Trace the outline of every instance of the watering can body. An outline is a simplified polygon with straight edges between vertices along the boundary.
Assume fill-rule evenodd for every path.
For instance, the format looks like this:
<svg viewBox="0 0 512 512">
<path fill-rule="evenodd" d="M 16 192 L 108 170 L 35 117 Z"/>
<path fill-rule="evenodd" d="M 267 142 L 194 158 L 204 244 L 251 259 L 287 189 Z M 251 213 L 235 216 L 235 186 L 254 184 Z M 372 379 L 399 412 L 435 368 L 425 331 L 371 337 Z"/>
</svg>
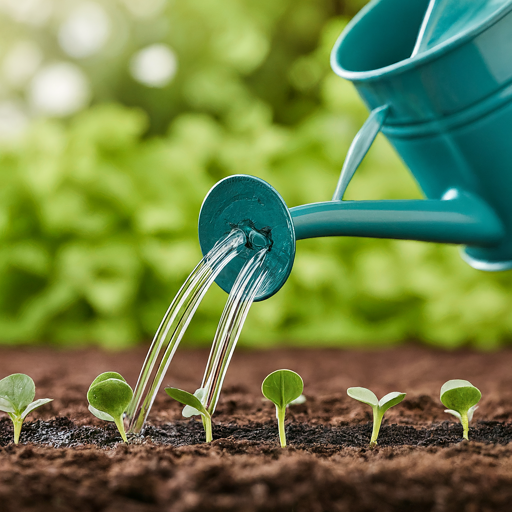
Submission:
<svg viewBox="0 0 512 512">
<path fill-rule="evenodd" d="M 481 16 L 446 39 L 417 53 L 417 41 L 426 13 L 436 0 L 373 0 L 355 17 L 337 41 L 331 56 L 331 64 L 337 74 L 352 82 L 371 112 L 370 118 L 356 138 L 348 154 L 333 200 L 288 209 L 276 191 L 256 178 L 231 177 L 218 184 L 206 198 L 200 214 L 199 235 L 203 254 L 237 222 L 252 222 L 251 226 L 273 236 L 274 263 L 274 283 L 258 298 L 262 300 L 276 292 L 286 279 L 292 266 L 296 239 L 324 236 L 360 236 L 444 242 L 464 245 L 463 258 L 474 267 L 483 270 L 503 270 L 512 268 L 512 0 L 486 0 L 493 9 L 483 9 Z M 411 172 L 425 195 L 426 200 L 378 201 L 343 201 L 343 193 L 379 130 L 387 137 Z M 228 291 L 236 273 L 234 267 L 232 277 L 228 270 L 218 283 Z"/>
<path fill-rule="evenodd" d="M 429 4 L 424 0 L 382 0 L 371 4 L 359 14 L 337 42 L 332 54 L 332 67 L 337 74 L 352 81 L 371 111 L 387 105 L 389 112 L 382 127 L 383 132 L 411 171 L 428 199 L 441 199 L 449 191 L 468 193 L 481 199 L 493 209 L 503 224 L 506 234 L 499 243 L 488 247 L 469 247 L 465 250 L 466 258 L 473 266 L 486 270 L 501 270 L 512 266 L 512 4 L 501 2 L 500 8 L 467 30 L 462 30 L 450 39 L 426 51 L 408 59 L 417 37 L 417 29 Z"/>
</svg>

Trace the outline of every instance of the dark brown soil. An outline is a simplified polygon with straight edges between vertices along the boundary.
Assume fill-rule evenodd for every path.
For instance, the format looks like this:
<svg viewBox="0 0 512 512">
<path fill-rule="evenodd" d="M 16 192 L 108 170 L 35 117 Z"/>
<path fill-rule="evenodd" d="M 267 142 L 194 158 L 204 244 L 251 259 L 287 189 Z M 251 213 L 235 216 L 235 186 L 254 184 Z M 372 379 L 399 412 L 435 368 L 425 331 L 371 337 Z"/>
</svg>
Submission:
<svg viewBox="0 0 512 512">
<path fill-rule="evenodd" d="M 91 380 L 103 370 L 120 371 L 133 386 L 146 352 L 142 349 L 119 354 L 96 351 L 57 352 L 46 349 L 0 351 L 0 377 L 16 372 L 30 373 L 37 385 L 37 398 L 49 397 L 56 400 L 31 414 L 25 423 L 19 447 L 12 444 L 12 429 L 8 418 L 0 419 L 0 511 L 184 511 L 312 511 L 402 511 L 463 512 L 512 511 L 512 350 L 488 355 L 468 352 L 446 353 L 415 347 L 374 352 L 298 349 L 235 353 L 214 420 L 214 442 L 205 445 L 201 422 L 181 418 L 181 406 L 160 392 L 144 435 L 125 446 L 113 426 L 102 422 L 88 413 L 85 395 Z M 263 400 L 259 389 L 265 375 L 278 368 L 291 368 L 304 376 L 306 404 L 291 407 L 287 416 L 288 449 L 279 448 L 274 406 Z M 483 397 L 470 432 L 470 442 L 461 441 L 462 428 L 444 413 L 438 397 L 440 386 L 450 378 L 466 378 L 482 390 Z M 375 450 L 367 449 L 371 430 L 370 408 L 347 397 L 346 387 L 359 385 L 371 388 L 379 396 L 391 391 L 407 392 L 406 401 L 388 412 Z M 193 391 L 199 386 L 208 352 L 180 350 L 164 383 Z"/>
</svg>

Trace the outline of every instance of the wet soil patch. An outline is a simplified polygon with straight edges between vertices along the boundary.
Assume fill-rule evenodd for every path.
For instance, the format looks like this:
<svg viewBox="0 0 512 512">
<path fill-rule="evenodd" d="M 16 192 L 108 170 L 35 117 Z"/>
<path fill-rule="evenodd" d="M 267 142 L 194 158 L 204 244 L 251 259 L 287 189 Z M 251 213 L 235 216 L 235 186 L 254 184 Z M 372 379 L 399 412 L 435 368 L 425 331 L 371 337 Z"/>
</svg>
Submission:
<svg viewBox="0 0 512 512">
<path fill-rule="evenodd" d="M 102 428 L 76 424 L 68 418 L 60 417 L 49 421 L 39 420 L 27 422 L 23 429 L 21 443 L 30 443 L 59 448 L 67 448 L 92 445 L 102 448 L 113 448 L 122 441 L 117 430 L 113 424 L 105 424 Z M 288 423 L 286 427 L 287 443 L 299 450 L 319 451 L 333 454 L 345 447 L 367 448 L 372 429 L 372 423 L 359 425 L 334 427 L 326 425 L 310 425 L 306 423 Z M 462 442 L 462 426 L 447 421 L 427 428 L 420 428 L 394 424 L 381 426 L 378 443 L 380 447 L 417 446 L 445 446 Z M 130 443 L 138 445 L 148 444 L 180 447 L 204 443 L 204 431 L 200 421 L 190 420 L 155 426 L 149 425 L 141 436 L 131 436 Z M 235 444 L 239 441 L 276 445 L 279 441 L 276 422 L 272 421 L 264 424 L 259 423 L 214 425 L 213 440 L 224 440 L 224 448 L 228 446 L 227 441 Z M 508 444 L 512 439 L 512 424 L 495 421 L 480 421 L 470 428 L 471 441 L 498 444 Z M 0 422 L 0 446 L 7 446 L 12 443 L 13 434 L 11 421 L 4 417 Z"/>
<path fill-rule="evenodd" d="M 145 434 L 125 446 L 113 425 L 102 422 L 89 413 L 85 396 L 90 383 L 101 371 L 118 370 L 133 386 L 145 354 L 145 349 L 115 354 L 92 350 L 60 352 L 45 349 L 0 351 L 0 377 L 15 372 L 30 373 L 37 385 L 37 398 L 49 397 L 55 400 L 31 414 L 24 425 L 19 447 L 12 444 L 12 427 L 5 415 L 0 415 L 0 512 L 22 511 L 189 512 L 201 511 L 370 512 L 414 511 L 445 512 L 511 511 L 512 498 L 512 350 L 486 355 L 467 351 L 447 353 L 416 347 L 373 352 L 283 349 L 253 353 L 238 351 L 233 359 L 214 419 L 214 441 L 206 445 L 201 422 L 181 418 L 181 407 L 162 392 L 155 402 Z M 287 414 L 288 448 L 279 448 L 274 405 L 263 400 L 259 390 L 264 376 L 278 368 L 292 368 L 304 377 L 307 403 L 290 408 Z M 470 442 L 461 441 L 462 428 L 444 412 L 438 398 L 440 386 L 450 378 L 467 379 L 481 389 L 483 397 L 470 430 Z M 370 409 L 346 396 L 348 386 L 368 386 L 379 396 L 391 391 L 407 392 L 405 402 L 387 412 L 377 448 L 370 450 L 371 416 Z M 198 387 L 208 354 L 204 351 L 180 351 L 164 383 L 193 391 Z"/>
</svg>

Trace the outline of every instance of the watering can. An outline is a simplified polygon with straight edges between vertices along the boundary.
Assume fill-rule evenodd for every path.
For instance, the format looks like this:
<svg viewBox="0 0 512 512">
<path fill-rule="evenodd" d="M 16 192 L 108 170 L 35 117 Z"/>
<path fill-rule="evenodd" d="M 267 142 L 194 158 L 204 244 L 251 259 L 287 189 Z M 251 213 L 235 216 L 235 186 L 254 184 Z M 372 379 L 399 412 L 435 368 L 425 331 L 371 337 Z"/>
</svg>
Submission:
<svg viewBox="0 0 512 512">
<path fill-rule="evenodd" d="M 267 244 L 269 248 L 265 263 L 270 276 L 255 300 L 264 300 L 277 292 L 285 282 L 293 266 L 296 240 L 327 236 L 355 236 L 463 244 L 462 258 L 476 269 L 494 271 L 512 269 L 512 0 L 372 0 L 349 24 L 336 43 L 330 57 L 334 72 L 353 83 L 371 113 L 350 147 L 332 200 L 289 208 L 271 185 L 255 177 L 243 175 L 230 176 L 213 187 L 204 200 L 199 217 L 199 238 L 203 255 L 236 226 L 247 233 L 247 246 L 219 275 L 216 282 L 229 293 L 241 267 L 255 250 Z M 410 170 L 426 198 L 421 200 L 343 201 L 343 194 L 378 132 L 385 135 Z"/>
</svg>

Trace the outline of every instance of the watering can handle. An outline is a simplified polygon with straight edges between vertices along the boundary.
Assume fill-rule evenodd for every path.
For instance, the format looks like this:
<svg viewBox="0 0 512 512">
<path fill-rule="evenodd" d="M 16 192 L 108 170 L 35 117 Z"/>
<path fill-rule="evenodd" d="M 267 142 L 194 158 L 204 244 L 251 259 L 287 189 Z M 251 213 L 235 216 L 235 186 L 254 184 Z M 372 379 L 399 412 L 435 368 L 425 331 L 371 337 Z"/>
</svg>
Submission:
<svg viewBox="0 0 512 512">
<path fill-rule="evenodd" d="M 332 198 L 333 201 L 341 201 L 346 190 L 354 174 L 373 143 L 377 135 L 380 131 L 389 111 L 389 106 L 385 105 L 372 111 L 369 117 L 357 134 L 350 147 L 343 165 L 339 180 L 336 189 Z"/>
</svg>

